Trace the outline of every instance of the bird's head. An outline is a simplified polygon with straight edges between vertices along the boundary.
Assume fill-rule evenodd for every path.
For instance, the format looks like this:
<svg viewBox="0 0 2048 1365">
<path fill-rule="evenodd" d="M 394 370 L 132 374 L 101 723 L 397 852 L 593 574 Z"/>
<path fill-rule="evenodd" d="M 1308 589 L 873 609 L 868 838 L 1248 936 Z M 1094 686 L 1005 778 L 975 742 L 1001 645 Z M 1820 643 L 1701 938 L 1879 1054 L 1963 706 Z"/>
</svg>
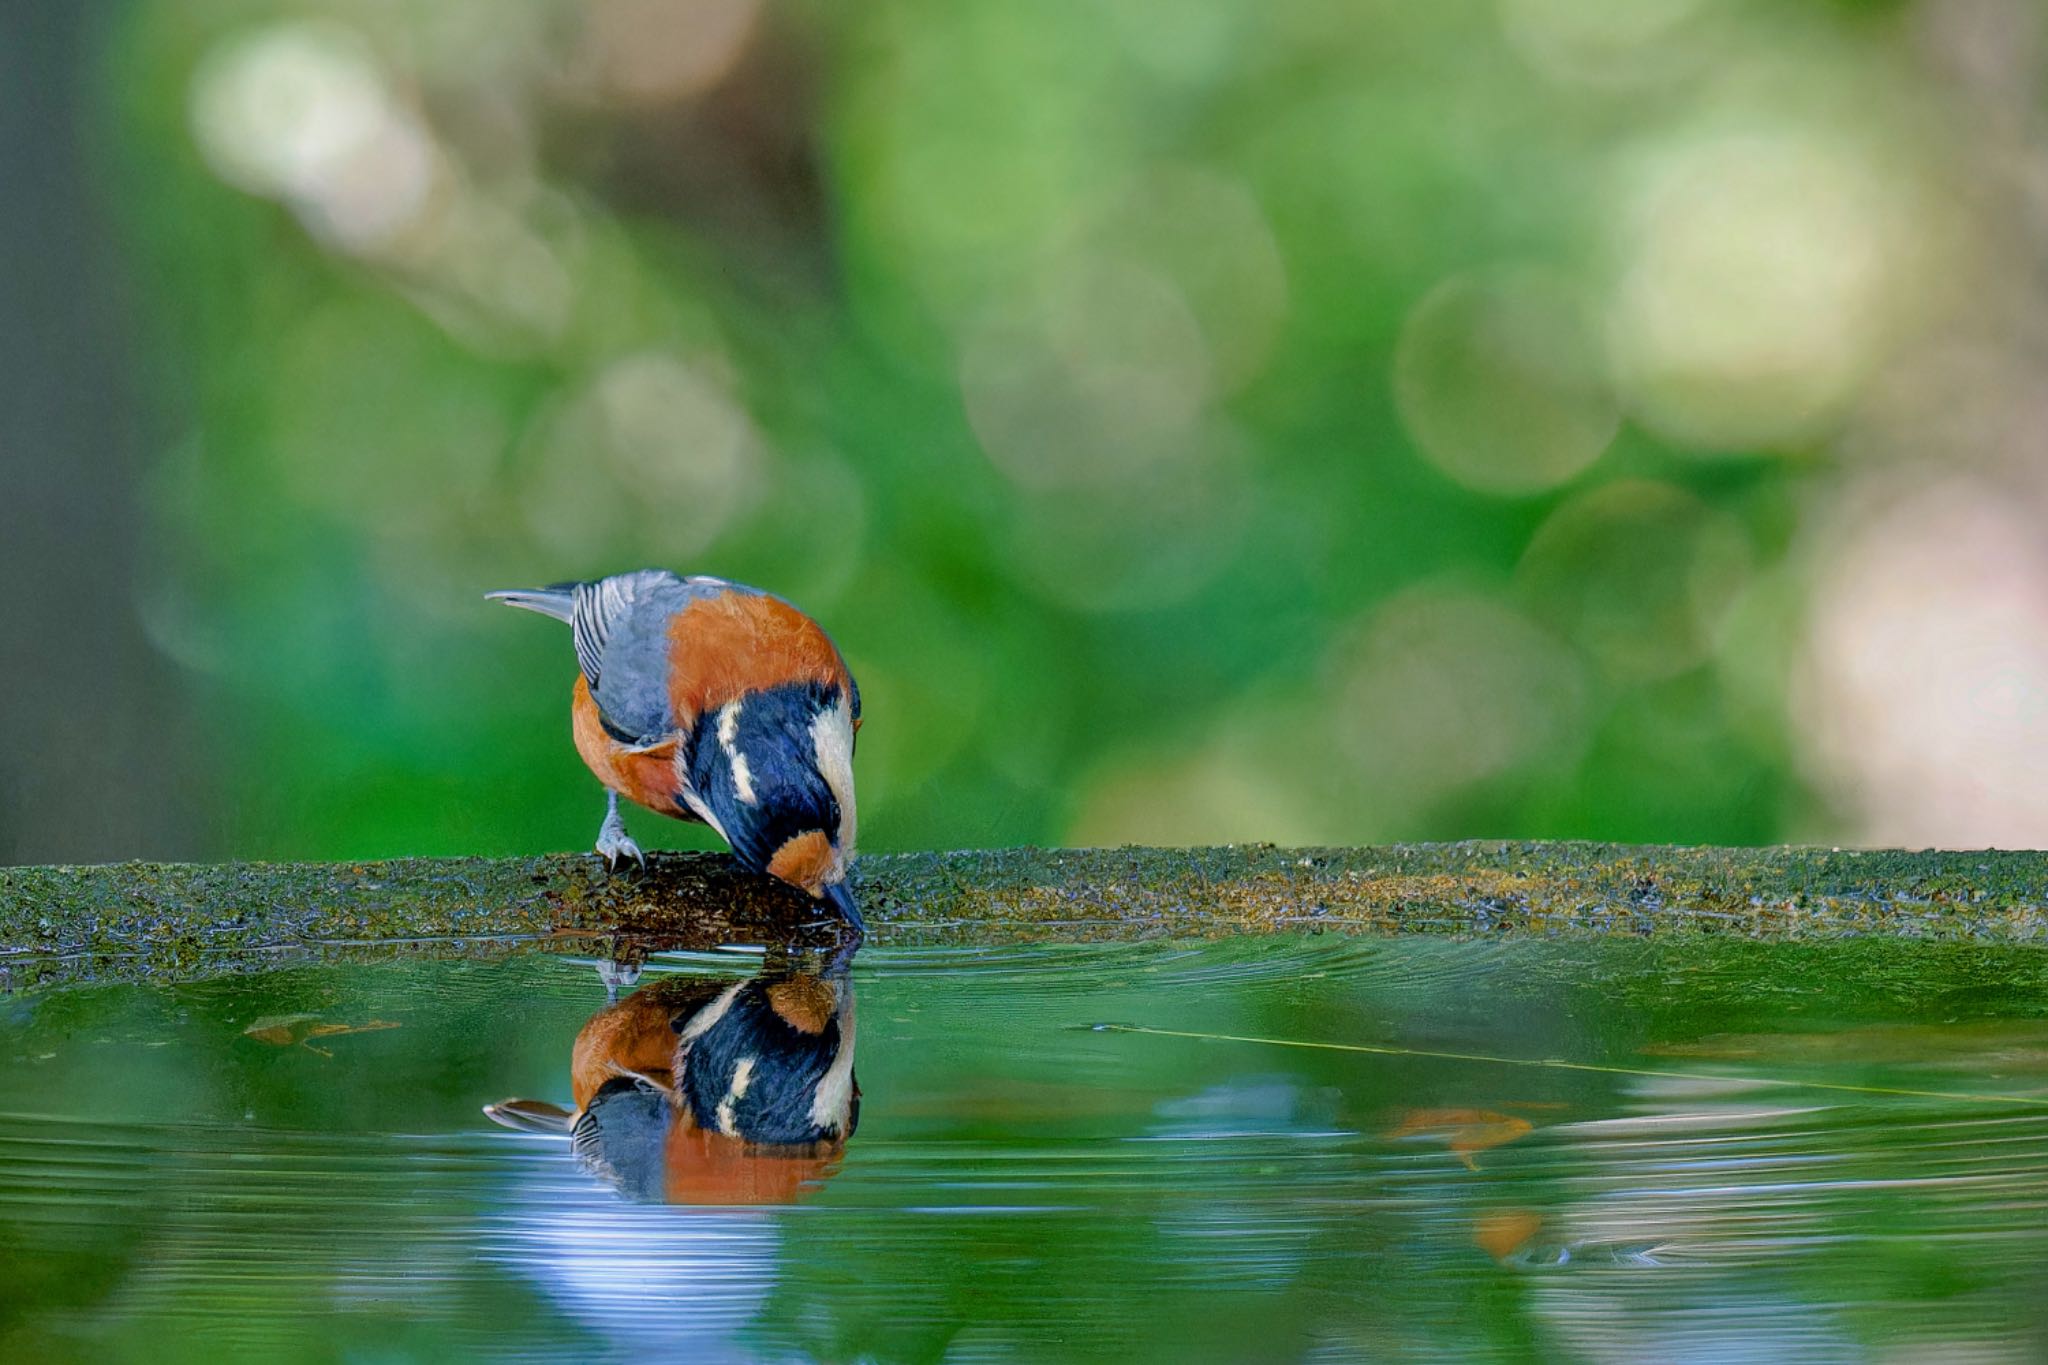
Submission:
<svg viewBox="0 0 2048 1365">
<path fill-rule="evenodd" d="M 858 930 L 862 921 L 846 882 L 857 830 L 852 775 L 853 728 L 849 698 L 835 685 L 801 682 L 750 692 L 699 718 L 686 751 L 691 788 L 742 862 L 775 877 L 838 910 Z"/>
<path fill-rule="evenodd" d="M 802 831 L 783 841 L 768 861 L 766 869 L 770 874 L 802 890 L 812 898 L 832 907 L 858 931 L 865 925 L 847 883 L 847 852 L 839 843 L 830 829 L 821 827 Z"/>
</svg>

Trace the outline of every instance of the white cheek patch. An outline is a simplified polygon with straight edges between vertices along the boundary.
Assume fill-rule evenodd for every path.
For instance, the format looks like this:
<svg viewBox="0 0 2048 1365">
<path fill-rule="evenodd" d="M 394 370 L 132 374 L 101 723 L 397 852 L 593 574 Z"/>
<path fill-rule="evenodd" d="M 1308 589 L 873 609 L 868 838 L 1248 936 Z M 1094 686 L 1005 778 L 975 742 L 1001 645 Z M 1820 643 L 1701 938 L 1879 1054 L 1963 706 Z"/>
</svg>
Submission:
<svg viewBox="0 0 2048 1365">
<path fill-rule="evenodd" d="M 736 699 L 720 709 L 717 731 L 717 737 L 730 767 L 738 800 L 749 806 L 758 806 L 758 799 L 752 784 L 750 769 L 746 759 L 737 746 L 738 725 L 743 703 Z"/>
<path fill-rule="evenodd" d="M 855 1023 L 852 1009 L 841 1010 L 838 1022 L 841 1031 L 839 1051 L 815 1091 L 809 1114 L 812 1125 L 818 1129 L 843 1133 L 851 1106 L 854 1059 Z"/>
<path fill-rule="evenodd" d="M 747 1094 L 756 1060 L 751 1057 L 744 1057 L 737 1063 L 727 1092 L 716 1108 L 716 1120 L 720 1131 L 729 1136 L 737 1136 L 735 1105 Z"/>
<path fill-rule="evenodd" d="M 849 703 L 843 691 L 833 708 L 818 715 L 812 722 L 810 732 L 818 769 L 839 806 L 840 819 L 836 842 L 841 863 L 852 858 L 855 848 L 857 824 L 852 766 L 853 734 Z"/>
<path fill-rule="evenodd" d="M 721 1020 L 731 1008 L 746 983 L 741 981 L 724 990 L 715 999 L 687 1021 L 678 1038 L 679 1046 L 693 1042 Z"/>
<path fill-rule="evenodd" d="M 687 785 L 687 781 L 681 772 L 681 763 L 677 763 L 680 793 L 684 804 L 701 820 L 730 845 L 733 841 L 715 814 L 694 790 Z"/>
</svg>

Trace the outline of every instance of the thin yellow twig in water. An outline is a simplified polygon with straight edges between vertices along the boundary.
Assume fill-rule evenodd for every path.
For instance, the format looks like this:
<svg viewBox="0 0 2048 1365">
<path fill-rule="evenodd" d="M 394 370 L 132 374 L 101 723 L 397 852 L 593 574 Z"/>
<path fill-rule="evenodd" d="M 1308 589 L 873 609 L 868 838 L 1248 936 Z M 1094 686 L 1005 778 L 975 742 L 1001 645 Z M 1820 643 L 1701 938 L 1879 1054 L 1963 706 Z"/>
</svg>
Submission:
<svg viewBox="0 0 2048 1365">
<path fill-rule="evenodd" d="M 1576 1062 L 1553 1058 L 1525 1058 L 1377 1045 L 1261 1037 L 1163 1029 L 1140 1025 L 1107 1023 L 1095 1026 L 1098 1031 L 1143 1034 L 1208 1041 L 1225 1041 L 1273 1046 L 1565 1070 L 1693 1081 L 1706 1080 L 1738 1081 L 1750 1084 L 1812 1089 L 1861 1094 L 1981 1103 L 1998 1103 L 2048 1107 L 2048 1097 L 1940 1091 L 1746 1075 L 1728 1075 Z"/>
</svg>

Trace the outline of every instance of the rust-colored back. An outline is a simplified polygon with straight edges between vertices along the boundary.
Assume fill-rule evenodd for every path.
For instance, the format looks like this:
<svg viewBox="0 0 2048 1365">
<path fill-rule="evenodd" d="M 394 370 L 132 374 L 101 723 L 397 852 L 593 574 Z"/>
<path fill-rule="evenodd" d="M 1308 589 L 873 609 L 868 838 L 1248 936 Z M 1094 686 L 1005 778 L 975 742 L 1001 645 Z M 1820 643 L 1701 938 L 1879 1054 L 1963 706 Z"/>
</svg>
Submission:
<svg viewBox="0 0 2048 1365">
<path fill-rule="evenodd" d="M 725 987 L 723 983 L 677 978 L 655 982 L 592 1015 L 579 1033 L 572 1048 L 572 1095 L 577 1112 L 583 1111 L 604 1083 L 626 1072 L 641 1075 L 665 1087 L 672 1087 L 678 1036 L 674 1021 L 702 1007 Z"/>
<path fill-rule="evenodd" d="M 679 730 L 687 731 L 698 717 L 752 691 L 797 682 L 833 683 L 850 696 L 852 685 L 849 672 L 835 645 L 817 623 L 793 606 L 769 595 L 730 592 L 695 602 L 672 617 L 669 627 L 672 672 L 669 681 L 671 705 Z"/>
</svg>

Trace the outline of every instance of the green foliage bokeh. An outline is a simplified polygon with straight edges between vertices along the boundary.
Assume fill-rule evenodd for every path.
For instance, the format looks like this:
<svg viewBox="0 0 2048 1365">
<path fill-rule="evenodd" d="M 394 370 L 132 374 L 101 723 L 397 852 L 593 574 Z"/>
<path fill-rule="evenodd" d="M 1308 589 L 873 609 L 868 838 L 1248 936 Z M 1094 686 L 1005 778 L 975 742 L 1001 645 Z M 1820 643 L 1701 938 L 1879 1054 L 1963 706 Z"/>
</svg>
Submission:
<svg viewBox="0 0 2048 1365">
<path fill-rule="evenodd" d="M 1807 577 L 1802 530 L 1843 496 L 1839 445 L 1888 360 L 1940 312 L 1891 268 L 1940 256 L 1944 91 L 1900 7 L 1661 2 L 1624 18 L 1598 4 L 925 3 L 315 3 L 145 0 L 131 7 L 103 67 L 107 162 L 145 302 L 151 403 L 165 438 L 147 495 L 159 538 L 139 609 L 198 703 L 217 788 L 205 835 L 215 853 L 317 857 L 581 847 L 600 807 L 567 742 L 568 643 L 556 629 L 485 605 L 481 593 L 653 564 L 744 579 L 787 595 L 827 623 L 863 680 L 862 831 L 867 848 L 1143 840 L 1360 841 L 1511 834 L 1734 843 L 1855 832 L 1801 764 L 1790 687 Z M 1752 240 L 1700 242 L 1699 208 L 1768 219 Z M 1699 317 L 1722 272 L 1762 292 Z M 642 838 L 688 844 L 700 834 L 643 817 Z M 1845 222 L 1869 240 L 1815 240 Z"/>
</svg>

